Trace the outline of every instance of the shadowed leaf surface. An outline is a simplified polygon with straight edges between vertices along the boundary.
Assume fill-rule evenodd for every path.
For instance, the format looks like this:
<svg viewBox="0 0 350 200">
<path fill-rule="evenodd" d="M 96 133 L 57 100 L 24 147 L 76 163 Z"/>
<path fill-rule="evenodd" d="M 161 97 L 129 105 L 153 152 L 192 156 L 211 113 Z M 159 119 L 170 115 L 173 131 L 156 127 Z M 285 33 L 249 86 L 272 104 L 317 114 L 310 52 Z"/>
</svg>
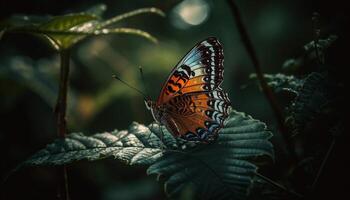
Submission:
<svg viewBox="0 0 350 200">
<path fill-rule="evenodd" d="M 267 139 L 271 137 L 271 132 L 267 131 L 265 124 L 248 116 L 243 113 L 233 111 L 226 123 L 224 128 L 220 131 L 220 135 L 217 141 L 210 145 L 198 145 L 194 148 L 187 150 L 166 152 L 159 161 L 150 166 L 148 170 L 148 174 L 155 174 L 165 176 L 165 190 L 171 196 L 177 196 L 182 189 L 188 187 L 189 184 L 194 186 L 196 193 L 200 199 L 237 199 L 244 198 L 247 194 L 253 180 L 252 179 L 258 167 L 245 159 L 263 155 L 267 155 L 273 158 L 273 149 L 272 145 Z"/>
<path fill-rule="evenodd" d="M 243 113 L 233 111 L 220 133 L 219 139 L 215 143 L 208 145 L 191 143 L 180 140 L 176 140 L 165 128 L 161 128 L 156 124 L 152 124 L 148 127 L 134 122 L 128 130 L 101 133 L 90 136 L 86 136 L 81 133 L 74 133 L 70 134 L 64 139 L 58 139 L 44 149 L 40 151 L 24 162 L 21 166 L 53 165 L 59 165 L 68 164 L 80 160 L 88 160 L 90 161 L 112 157 L 131 165 L 151 165 L 146 173 L 151 174 L 156 174 L 166 176 L 165 189 L 170 196 L 176 195 L 185 187 L 189 184 L 193 184 L 201 198 L 225 198 L 229 197 L 242 198 L 247 194 L 257 168 L 257 166 L 246 160 L 247 158 L 265 155 L 269 156 L 273 159 L 273 145 L 267 140 L 272 136 L 271 132 L 267 131 L 265 124 L 248 116 Z"/>
<path fill-rule="evenodd" d="M 294 134 L 300 133 L 304 129 L 307 124 L 312 122 L 315 118 L 319 117 L 323 113 L 327 113 L 332 111 L 331 107 L 340 103 L 336 93 L 339 89 L 337 91 L 338 86 L 336 82 L 326 73 L 313 72 L 305 78 L 304 83 L 298 92 L 298 95 L 290 107 L 291 113 L 291 121 L 293 126 L 293 130 Z"/>
</svg>

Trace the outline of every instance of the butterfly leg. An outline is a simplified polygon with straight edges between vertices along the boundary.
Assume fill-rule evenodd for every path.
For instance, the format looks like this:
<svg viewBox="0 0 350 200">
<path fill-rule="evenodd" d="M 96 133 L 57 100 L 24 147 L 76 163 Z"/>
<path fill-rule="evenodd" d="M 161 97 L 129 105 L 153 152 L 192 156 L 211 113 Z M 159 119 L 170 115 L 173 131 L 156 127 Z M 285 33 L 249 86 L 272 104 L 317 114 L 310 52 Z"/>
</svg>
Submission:
<svg viewBox="0 0 350 200">
<path fill-rule="evenodd" d="M 166 148 L 166 147 L 164 143 L 164 134 L 163 130 L 161 126 L 161 124 L 157 124 L 160 126 L 158 126 L 160 131 L 160 135 L 159 136 L 161 143 L 160 142 L 160 147 L 162 151 L 167 149 Z"/>
<path fill-rule="evenodd" d="M 158 131 L 159 135 L 152 132 L 153 129 L 154 131 L 154 123 L 152 123 L 150 128 L 150 132 L 147 137 L 146 140 L 148 143 L 152 143 L 151 138 L 152 134 L 154 134 L 159 137 L 159 148 L 160 146 L 161 150 L 165 150 L 166 149 L 166 145 L 165 147 L 163 140 L 164 136 L 164 133 L 161 127 L 160 123 L 156 122 L 158 126 L 159 132 Z"/>
</svg>

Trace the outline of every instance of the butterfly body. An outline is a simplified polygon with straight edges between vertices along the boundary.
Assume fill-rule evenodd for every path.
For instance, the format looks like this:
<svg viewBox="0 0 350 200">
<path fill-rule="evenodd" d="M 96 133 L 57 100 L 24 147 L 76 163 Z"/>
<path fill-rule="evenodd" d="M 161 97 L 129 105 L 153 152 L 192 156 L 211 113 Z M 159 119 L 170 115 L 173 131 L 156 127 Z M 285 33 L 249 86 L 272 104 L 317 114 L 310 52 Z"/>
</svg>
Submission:
<svg viewBox="0 0 350 200">
<path fill-rule="evenodd" d="M 175 137 L 180 137 L 186 140 L 207 143 L 214 141 L 217 138 L 218 132 L 223 126 L 224 121 L 228 116 L 231 104 L 226 93 L 222 90 L 220 86 L 223 80 L 223 50 L 221 45 L 216 38 L 211 37 L 198 43 L 174 68 L 163 87 L 157 101 L 148 100 L 145 102 L 148 109 L 150 109 L 155 120 L 166 127 Z"/>
</svg>

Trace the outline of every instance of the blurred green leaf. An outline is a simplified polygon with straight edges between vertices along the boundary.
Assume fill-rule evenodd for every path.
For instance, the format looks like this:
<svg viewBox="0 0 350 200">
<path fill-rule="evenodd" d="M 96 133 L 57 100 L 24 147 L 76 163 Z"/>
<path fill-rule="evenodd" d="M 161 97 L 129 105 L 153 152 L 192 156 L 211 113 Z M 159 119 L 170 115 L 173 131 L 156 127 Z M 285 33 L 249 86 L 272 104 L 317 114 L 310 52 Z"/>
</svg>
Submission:
<svg viewBox="0 0 350 200">
<path fill-rule="evenodd" d="M 291 115 L 288 119 L 288 121 L 292 126 L 292 130 L 294 135 L 300 133 L 304 129 L 306 125 L 311 123 L 324 112 L 330 112 L 331 107 L 334 107 L 339 99 L 337 99 L 336 91 L 338 91 L 339 87 L 335 81 L 326 73 L 311 72 L 305 79 L 303 84 L 298 91 L 298 95 L 292 103 L 289 109 Z"/>
<path fill-rule="evenodd" d="M 105 28 L 115 24 L 120 21 L 133 16 L 145 13 L 154 13 L 164 17 L 164 13 L 160 10 L 156 8 L 143 8 L 120 15 L 104 21 L 100 19 L 100 15 L 104 12 L 105 6 L 103 5 L 98 5 L 83 13 L 78 13 L 52 17 L 48 20 L 44 22 L 38 23 L 31 22 L 30 17 L 23 17 L 22 21 L 15 20 L 11 21 L 11 19 L 5 21 L 7 23 L 2 23 L 0 27 L 9 27 L 6 32 L 18 32 L 35 34 L 46 39 L 57 51 L 71 47 L 81 40 L 89 36 L 93 35 L 118 34 L 122 33 L 135 35 L 143 37 L 153 42 L 158 41 L 152 35 L 142 30 L 122 27 L 118 28 Z"/>
<path fill-rule="evenodd" d="M 316 42 L 314 40 L 310 42 L 303 46 L 303 50 L 304 50 L 302 55 L 296 58 L 287 59 L 283 64 L 282 67 L 283 71 L 287 73 L 294 73 L 294 74 L 302 69 L 303 73 L 307 72 L 308 74 L 310 70 L 306 70 L 312 68 L 314 62 L 317 61 L 317 63 L 321 64 L 325 62 L 325 54 L 327 49 L 336 41 L 338 37 L 335 35 L 330 35 L 329 37 L 324 39 L 320 39 Z M 326 66 L 324 65 L 317 65 L 317 69 L 319 70 L 321 68 Z"/>
<path fill-rule="evenodd" d="M 273 158 L 273 149 L 272 144 L 267 140 L 272 136 L 271 132 L 267 131 L 265 124 L 248 116 L 243 113 L 233 111 L 220 133 L 219 139 L 215 143 L 208 145 L 191 143 L 176 139 L 163 127 L 153 124 L 148 127 L 134 122 L 127 131 L 116 131 L 97 134 L 90 136 L 85 136 L 81 133 L 74 133 L 70 134 L 64 139 L 58 139 L 44 149 L 35 154 L 19 166 L 58 165 L 68 164 L 80 160 L 87 160 L 91 161 L 111 157 L 123 161 L 128 164 L 133 165 L 137 164 L 148 165 L 152 164 L 146 173 L 151 174 L 166 175 L 165 188 L 166 192 L 170 195 L 176 195 L 189 183 L 194 184 L 198 194 L 203 197 L 242 197 L 246 195 L 258 167 L 245 159 L 265 155 Z"/>
<path fill-rule="evenodd" d="M 301 79 L 299 79 L 292 75 L 287 75 L 279 73 L 275 74 L 264 74 L 264 77 L 267 83 L 273 90 L 273 91 L 277 93 L 283 91 L 283 92 L 287 92 L 294 93 L 295 95 L 297 94 L 297 90 L 302 86 L 303 82 L 303 80 Z M 249 78 L 253 80 L 257 81 L 257 77 L 255 73 L 251 74 L 250 74 Z"/>
<path fill-rule="evenodd" d="M 33 92 L 37 94 L 46 101 L 48 105 L 53 106 L 56 100 L 57 88 L 52 76 L 42 69 L 43 67 L 36 62 L 29 58 L 25 57 L 14 57 L 7 60 L 4 64 L 0 64 L 0 78 L 15 81 L 24 87 L 28 88 Z"/>
<path fill-rule="evenodd" d="M 339 37 L 335 35 L 331 35 L 327 38 L 318 40 L 315 44 L 315 41 L 312 41 L 305 45 L 304 46 L 304 50 L 309 53 L 310 53 L 316 50 L 316 49 L 321 52 L 322 52 L 332 45 L 337 39 Z"/>
<path fill-rule="evenodd" d="M 87 14 L 81 13 L 83 14 L 72 14 L 61 16 L 55 17 L 47 23 L 42 24 L 38 26 L 38 30 L 47 37 L 49 41 L 51 41 L 56 50 L 67 49 L 80 40 L 84 38 L 84 35 L 76 34 L 69 34 L 69 32 L 75 32 L 79 33 L 79 32 L 92 30 L 98 22 L 97 21 L 97 17 L 93 15 Z M 64 33 L 65 30 L 68 33 Z"/>
</svg>

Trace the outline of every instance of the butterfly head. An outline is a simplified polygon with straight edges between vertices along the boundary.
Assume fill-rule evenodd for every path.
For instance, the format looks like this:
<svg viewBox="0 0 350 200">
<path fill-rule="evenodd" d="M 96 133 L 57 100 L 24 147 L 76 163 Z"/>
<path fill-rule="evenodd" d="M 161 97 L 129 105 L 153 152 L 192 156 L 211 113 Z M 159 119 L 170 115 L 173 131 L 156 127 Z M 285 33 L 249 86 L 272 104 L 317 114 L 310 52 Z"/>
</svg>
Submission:
<svg viewBox="0 0 350 200">
<path fill-rule="evenodd" d="M 145 99 L 144 101 L 147 109 L 150 110 L 155 121 L 156 120 L 158 122 L 162 121 L 161 120 L 162 113 L 161 108 L 162 107 L 157 106 L 155 101 L 153 101 L 149 99 Z"/>
<path fill-rule="evenodd" d="M 150 110 L 152 110 L 155 106 L 155 102 L 149 99 L 145 99 L 144 101 L 147 109 Z"/>
</svg>

